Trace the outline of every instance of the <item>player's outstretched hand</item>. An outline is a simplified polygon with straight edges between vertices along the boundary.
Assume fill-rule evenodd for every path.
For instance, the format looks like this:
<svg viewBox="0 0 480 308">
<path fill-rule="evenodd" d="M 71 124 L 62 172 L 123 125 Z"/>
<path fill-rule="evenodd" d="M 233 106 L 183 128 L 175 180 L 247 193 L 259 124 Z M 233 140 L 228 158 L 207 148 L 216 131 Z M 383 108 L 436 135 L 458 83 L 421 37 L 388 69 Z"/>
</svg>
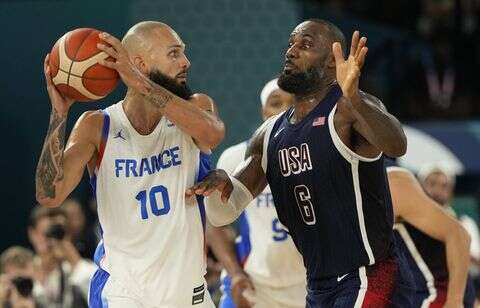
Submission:
<svg viewBox="0 0 480 308">
<path fill-rule="evenodd" d="M 366 56 L 368 49 L 366 46 L 367 38 L 365 37 L 360 37 L 359 31 L 355 31 L 352 36 L 350 52 L 348 57 L 345 61 L 341 44 L 338 42 L 333 43 L 332 48 L 336 64 L 336 75 L 337 81 L 341 88 L 344 96 L 350 99 L 356 95 L 358 95 L 358 84 L 361 70 L 365 61 Z"/>
<path fill-rule="evenodd" d="M 132 88 L 139 92 L 139 93 L 146 94 L 148 89 L 147 87 L 149 79 L 131 62 L 127 51 L 119 39 L 107 33 L 103 32 L 98 35 L 106 44 L 98 43 L 97 48 L 103 51 L 116 60 L 112 61 L 108 59 L 104 59 L 99 61 L 100 64 L 109 68 L 116 70 L 127 87 Z"/>
<path fill-rule="evenodd" d="M 208 196 L 216 190 L 218 190 L 221 194 L 222 202 L 227 202 L 233 189 L 233 185 L 228 175 L 224 170 L 220 169 L 216 169 L 211 171 L 210 171 L 208 175 L 200 182 L 187 189 L 186 194 L 187 198 L 191 197 L 196 194 L 199 195 Z"/>
<path fill-rule="evenodd" d="M 70 107 L 74 102 L 74 100 L 66 97 L 62 96 L 53 83 L 52 78 L 50 74 L 49 59 L 49 54 L 47 54 L 44 60 L 44 75 L 46 83 L 48 93 L 52 106 L 55 110 L 55 111 L 61 115 L 66 115 Z"/>
</svg>

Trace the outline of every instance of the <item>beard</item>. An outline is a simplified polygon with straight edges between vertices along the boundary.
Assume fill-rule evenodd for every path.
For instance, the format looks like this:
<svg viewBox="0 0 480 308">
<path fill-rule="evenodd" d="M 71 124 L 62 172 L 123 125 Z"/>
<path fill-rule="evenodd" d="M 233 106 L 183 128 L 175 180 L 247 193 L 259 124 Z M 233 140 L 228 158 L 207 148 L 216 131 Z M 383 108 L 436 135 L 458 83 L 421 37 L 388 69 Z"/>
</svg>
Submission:
<svg viewBox="0 0 480 308">
<path fill-rule="evenodd" d="M 171 92 L 175 95 L 183 99 L 188 100 L 193 94 L 191 90 L 186 83 L 178 83 L 175 79 L 168 76 L 156 69 L 152 69 L 149 74 L 149 78 L 155 83 L 161 86 Z"/>
<path fill-rule="evenodd" d="M 283 90 L 287 92 L 292 94 L 301 96 L 309 94 L 315 91 L 322 84 L 322 80 L 323 72 L 316 69 L 311 67 L 306 71 L 285 73 L 287 72 L 283 71 L 278 79 L 278 86 Z"/>
</svg>

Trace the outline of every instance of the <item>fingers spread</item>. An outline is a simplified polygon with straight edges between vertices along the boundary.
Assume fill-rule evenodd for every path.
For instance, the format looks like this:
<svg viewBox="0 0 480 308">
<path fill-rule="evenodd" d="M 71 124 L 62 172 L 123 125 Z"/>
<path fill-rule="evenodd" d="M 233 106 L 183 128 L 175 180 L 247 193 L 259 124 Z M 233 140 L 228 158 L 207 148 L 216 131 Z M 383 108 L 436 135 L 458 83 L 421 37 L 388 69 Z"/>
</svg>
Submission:
<svg viewBox="0 0 480 308">
<path fill-rule="evenodd" d="M 101 65 L 112 69 L 117 69 L 117 67 L 118 63 L 113 61 L 110 61 L 105 59 L 101 59 L 97 62 Z"/>
<path fill-rule="evenodd" d="M 360 53 L 362 48 L 366 46 L 367 39 L 366 37 L 362 37 L 359 42 L 357 46 L 356 53 L 355 51 L 354 57 L 357 59 Z"/>
<path fill-rule="evenodd" d="M 336 65 L 338 66 L 345 61 L 342 50 L 341 45 L 339 42 L 335 42 L 332 46 L 333 56 L 334 54 Z"/>
<path fill-rule="evenodd" d="M 368 48 L 363 46 L 359 53 L 359 55 L 357 59 L 357 61 L 359 68 L 362 68 L 364 64 L 367 52 L 368 52 Z"/>
<path fill-rule="evenodd" d="M 360 35 L 359 31 L 354 31 L 352 38 L 350 50 L 350 55 L 355 55 L 357 48 L 358 43 Z"/>
<path fill-rule="evenodd" d="M 119 40 L 115 37 L 105 32 L 99 34 L 99 37 L 110 45 L 113 46 L 118 52 L 118 49 L 122 47 L 121 44 L 120 40 Z"/>
<path fill-rule="evenodd" d="M 109 55 L 115 58 L 118 58 L 118 54 L 116 50 L 112 47 L 104 44 L 99 43 L 98 45 L 97 43 L 97 48 L 103 51 Z"/>
</svg>

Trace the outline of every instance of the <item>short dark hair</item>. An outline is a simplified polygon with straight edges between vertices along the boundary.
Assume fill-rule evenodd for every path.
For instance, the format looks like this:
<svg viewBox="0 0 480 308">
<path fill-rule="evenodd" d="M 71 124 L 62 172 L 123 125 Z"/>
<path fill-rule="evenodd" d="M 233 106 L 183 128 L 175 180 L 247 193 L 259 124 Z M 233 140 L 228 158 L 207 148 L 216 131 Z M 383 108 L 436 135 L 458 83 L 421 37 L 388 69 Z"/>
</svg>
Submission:
<svg viewBox="0 0 480 308">
<path fill-rule="evenodd" d="M 61 208 L 49 208 L 38 205 L 36 205 L 33 209 L 30 214 L 29 225 L 31 227 L 36 227 L 37 224 L 40 219 L 47 217 L 51 218 L 59 216 L 67 217 L 65 210 Z"/>
<path fill-rule="evenodd" d="M 328 30 L 327 34 L 333 45 L 334 42 L 339 42 L 341 45 L 343 52 L 346 53 L 346 41 L 345 37 L 343 33 L 337 26 L 330 22 L 329 21 L 317 18 L 312 18 L 307 20 L 307 21 L 312 22 L 319 24 L 323 26 Z"/>
</svg>

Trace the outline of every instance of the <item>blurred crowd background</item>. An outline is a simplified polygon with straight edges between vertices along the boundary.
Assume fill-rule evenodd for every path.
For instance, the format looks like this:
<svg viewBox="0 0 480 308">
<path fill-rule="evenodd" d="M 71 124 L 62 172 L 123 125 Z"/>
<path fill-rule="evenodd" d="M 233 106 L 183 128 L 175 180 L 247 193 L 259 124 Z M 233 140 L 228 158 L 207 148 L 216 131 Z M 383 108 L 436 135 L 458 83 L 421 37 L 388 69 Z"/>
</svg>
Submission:
<svg viewBox="0 0 480 308">
<path fill-rule="evenodd" d="M 142 20 L 160 20 L 172 26 L 187 44 L 187 54 L 192 64 L 189 74 L 189 85 L 197 92 L 208 93 L 216 102 L 227 128 L 227 137 L 213 155 L 213 164 L 225 148 L 248 138 L 261 121 L 259 93 L 265 83 L 281 71 L 289 34 L 300 21 L 313 17 L 326 19 L 338 25 L 349 39 L 356 28 L 368 37 L 369 51 L 361 79 L 361 88 L 381 98 L 387 108 L 405 124 L 409 142 L 408 154 L 398 162 L 416 172 L 426 162 L 441 161 L 457 178 L 451 206 L 459 217 L 469 217 L 476 228 L 479 222 L 480 178 L 480 89 L 478 75 L 480 71 L 480 0 L 398 0 L 390 1 L 358 0 L 354 1 L 340 0 L 311 1 L 291 0 L 198 0 L 154 1 L 150 0 L 84 1 L 51 0 L 47 1 L 0 0 L 0 26 L 2 30 L 0 90 L 0 132 L 2 148 L 0 159 L 2 176 L 1 195 L 4 203 L 0 217 L 0 264 L 2 273 L 25 271 L 35 280 L 35 286 L 28 281 L 14 281 L 18 292 L 31 290 L 36 296 L 37 306 L 54 307 L 84 307 L 85 285 L 92 266 L 90 262 L 97 240 L 96 205 L 86 177 L 61 210 L 48 211 L 35 208 L 34 177 L 36 165 L 48 124 L 50 108 L 42 73 L 42 61 L 57 39 L 67 31 L 81 27 L 93 27 L 121 37 L 130 26 Z M 75 104 L 69 118 L 68 131 L 83 110 L 103 108 L 118 101 L 126 90 L 120 85 L 114 93 L 101 101 L 87 104 Z M 212 293 L 218 294 L 218 276 L 222 266 L 210 257 L 208 279 Z M 472 260 L 479 264 L 480 256 L 472 255 Z M 4 292 L 0 286 L 0 300 Z M 53 246 L 46 245 L 52 239 Z"/>
</svg>

